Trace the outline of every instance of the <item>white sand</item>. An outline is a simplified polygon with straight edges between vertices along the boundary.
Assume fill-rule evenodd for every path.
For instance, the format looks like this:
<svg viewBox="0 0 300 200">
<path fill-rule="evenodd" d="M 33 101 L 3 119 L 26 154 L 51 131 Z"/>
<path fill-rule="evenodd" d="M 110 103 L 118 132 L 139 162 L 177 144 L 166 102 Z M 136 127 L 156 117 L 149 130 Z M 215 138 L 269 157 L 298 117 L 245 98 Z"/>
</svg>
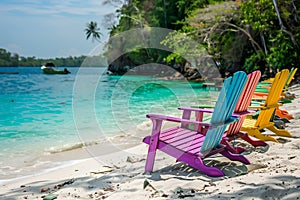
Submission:
<svg viewBox="0 0 300 200">
<path fill-rule="evenodd" d="M 219 157 L 207 160 L 212 164 L 219 165 L 225 172 L 227 176 L 219 178 L 212 178 L 182 163 L 175 163 L 174 159 L 158 151 L 154 168 L 155 172 L 151 176 L 143 174 L 147 150 L 148 146 L 143 143 L 126 151 L 122 151 L 84 160 L 47 172 L 19 179 L 1 183 L 0 192 L 0 199 L 39 199 L 50 194 L 58 195 L 56 199 L 138 199 L 210 199 L 300 199 L 300 98 L 300 87 L 294 87 L 289 89 L 298 95 L 294 102 L 281 107 L 295 116 L 286 129 L 292 132 L 293 138 L 283 138 L 283 143 L 268 142 L 268 148 L 253 148 L 242 140 L 235 141 L 249 148 L 249 154 L 245 156 L 253 163 L 248 166 Z"/>
</svg>

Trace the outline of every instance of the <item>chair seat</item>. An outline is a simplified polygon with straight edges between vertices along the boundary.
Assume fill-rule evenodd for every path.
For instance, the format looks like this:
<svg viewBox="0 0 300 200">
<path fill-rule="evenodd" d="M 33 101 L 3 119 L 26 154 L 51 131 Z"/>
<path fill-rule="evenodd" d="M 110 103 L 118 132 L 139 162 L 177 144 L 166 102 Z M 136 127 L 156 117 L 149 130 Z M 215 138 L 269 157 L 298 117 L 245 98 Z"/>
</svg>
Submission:
<svg viewBox="0 0 300 200">
<path fill-rule="evenodd" d="M 161 132 L 160 135 L 158 143 L 158 149 L 164 148 L 168 148 L 167 146 L 174 148 L 182 152 L 191 154 L 201 158 L 204 158 L 208 156 L 207 154 L 203 155 L 200 151 L 201 146 L 202 147 L 205 137 L 204 135 L 198 132 L 184 128 L 177 127 L 173 127 L 173 128 L 168 129 Z M 223 151 L 224 146 L 220 145 L 219 148 L 213 149 L 211 153 L 208 155 L 219 153 L 222 149 Z M 149 144 L 151 136 L 149 136 L 144 139 L 143 143 Z"/>
<path fill-rule="evenodd" d="M 241 130 L 250 129 L 250 128 L 255 129 L 259 129 L 260 127 L 256 126 L 257 121 L 256 119 L 246 118 L 243 123 L 242 126 Z M 262 126 L 261 127 L 262 128 L 266 128 L 272 126 L 273 126 L 274 123 L 272 122 L 266 122 L 268 123 Z"/>
<path fill-rule="evenodd" d="M 249 128 L 250 127 L 255 127 L 256 119 L 254 119 L 246 118 L 244 121 L 242 126 L 245 127 Z"/>
</svg>

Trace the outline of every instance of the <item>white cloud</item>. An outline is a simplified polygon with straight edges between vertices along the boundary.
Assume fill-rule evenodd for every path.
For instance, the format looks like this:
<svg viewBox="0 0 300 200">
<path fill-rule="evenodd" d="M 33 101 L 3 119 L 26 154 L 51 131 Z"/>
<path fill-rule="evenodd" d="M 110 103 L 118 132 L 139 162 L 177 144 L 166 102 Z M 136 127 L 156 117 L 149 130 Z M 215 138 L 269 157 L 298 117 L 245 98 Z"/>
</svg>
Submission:
<svg viewBox="0 0 300 200">
<path fill-rule="evenodd" d="M 50 1 L 48 0 L 42 0 L 38 1 L 34 0 L 26 0 L 18 3 L 14 1 L 8 2 L 0 2 L 1 7 L 0 8 L 0 12 L 15 12 L 17 11 L 25 14 L 34 15 L 50 15 L 48 14 L 57 15 L 63 15 L 67 14 L 72 15 L 96 15 L 96 16 L 109 14 L 114 12 L 118 8 L 111 6 L 107 5 L 103 6 L 104 0 L 84 0 L 86 1 L 78 0 L 71 0 L 67 1 L 55 0 Z"/>
<path fill-rule="evenodd" d="M 86 23 L 93 21 L 98 21 L 103 36 L 101 40 L 105 41 L 108 37 L 108 31 L 105 27 L 101 27 L 101 20 L 103 20 L 105 14 L 114 13 L 116 8 L 106 5 L 102 5 L 103 0 L 70 0 L 66 1 L 58 0 L 0 0 L 0 27 L 2 27 L 0 34 L 0 47 L 5 48 L 12 52 L 15 52 L 23 56 L 50 57 L 63 57 L 71 55 L 87 55 L 97 44 L 87 40 L 85 34 Z"/>
</svg>

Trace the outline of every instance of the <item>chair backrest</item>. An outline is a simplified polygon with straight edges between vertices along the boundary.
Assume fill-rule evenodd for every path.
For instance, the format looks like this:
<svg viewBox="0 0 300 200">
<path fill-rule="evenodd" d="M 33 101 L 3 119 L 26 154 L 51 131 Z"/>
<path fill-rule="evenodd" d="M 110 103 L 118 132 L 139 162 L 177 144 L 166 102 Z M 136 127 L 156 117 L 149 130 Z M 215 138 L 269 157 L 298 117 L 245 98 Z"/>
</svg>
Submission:
<svg viewBox="0 0 300 200">
<path fill-rule="evenodd" d="M 291 82 L 292 81 L 295 74 L 298 68 L 295 68 L 293 67 L 290 72 L 287 79 L 285 84 L 284 89 L 287 90 Z"/>
<path fill-rule="evenodd" d="M 263 126 L 266 124 L 270 123 L 272 117 L 274 112 L 275 108 L 278 107 L 278 101 L 284 87 L 289 74 L 289 70 L 288 69 L 284 69 L 276 74 L 268 95 L 263 109 L 261 110 L 256 122 L 255 126 Z"/>
<path fill-rule="evenodd" d="M 258 70 L 248 74 L 248 80 L 245 86 L 240 98 L 239 99 L 234 111 L 236 113 L 243 112 L 247 111 L 252 99 L 254 93 L 257 85 L 261 77 L 261 72 Z"/>
<path fill-rule="evenodd" d="M 215 105 L 213 114 L 210 122 L 212 126 L 207 132 L 202 146 L 200 150 L 201 153 L 205 153 L 211 151 L 212 149 L 217 147 L 220 143 L 225 130 L 227 125 L 224 124 L 232 119 L 232 115 L 235 107 L 247 81 L 247 76 L 245 72 L 240 71 L 235 73 L 232 77 L 225 79 L 221 90 L 219 94 L 218 99 Z"/>
<path fill-rule="evenodd" d="M 247 111 L 250 104 L 257 85 L 259 81 L 261 76 L 261 72 L 258 70 L 248 74 L 248 79 L 245 86 L 243 91 L 234 110 L 234 113 L 238 113 L 245 112 Z M 246 116 L 245 115 L 240 117 L 239 121 L 234 123 L 230 125 L 227 131 L 227 134 L 230 135 L 235 134 L 239 132 L 242 126 L 244 120 Z"/>
</svg>

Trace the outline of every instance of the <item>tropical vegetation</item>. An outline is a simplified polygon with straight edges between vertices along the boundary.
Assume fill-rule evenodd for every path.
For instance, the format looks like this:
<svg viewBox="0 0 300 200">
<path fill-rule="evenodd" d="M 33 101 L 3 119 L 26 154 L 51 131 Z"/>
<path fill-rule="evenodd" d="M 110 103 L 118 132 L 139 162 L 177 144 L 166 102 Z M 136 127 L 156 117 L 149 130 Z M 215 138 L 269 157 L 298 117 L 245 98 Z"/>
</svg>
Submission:
<svg viewBox="0 0 300 200">
<path fill-rule="evenodd" d="M 73 57 L 71 56 L 64 58 L 57 58 L 43 59 L 34 57 L 28 57 L 20 56 L 16 53 L 12 53 L 6 50 L 7 49 L 0 48 L 0 67 L 14 67 L 18 66 L 33 67 L 39 67 L 45 63 L 47 62 L 51 62 L 55 64 L 56 66 L 73 67 L 79 67 L 83 65 L 93 67 L 105 67 L 105 66 L 104 62 L 99 62 L 99 56 L 88 57 L 86 56 Z"/>
<path fill-rule="evenodd" d="M 121 51 L 126 52 L 117 59 L 111 61 L 111 65 L 116 73 L 120 72 L 124 74 L 124 66 L 131 68 L 142 64 L 155 62 L 169 65 L 189 77 L 199 78 L 199 76 L 194 76 L 186 72 L 192 68 L 200 69 L 203 65 L 195 66 L 181 56 L 180 52 L 187 52 L 194 55 L 200 49 L 192 49 L 189 45 L 185 45 L 182 35 L 192 38 L 204 48 L 212 60 L 223 76 L 228 72 L 231 73 L 238 70 L 243 70 L 247 72 L 259 69 L 265 74 L 285 68 L 298 67 L 300 62 L 300 1 L 292 0 L 238 0 L 234 1 L 230 0 L 126 0 L 123 4 L 121 8 L 116 11 L 116 15 L 118 19 L 118 23 L 109 27 L 111 37 L 128 30 L 136 28 L 153 27 L 160 27 L 175 30 L 171 34 L 162 39 L 161 43 L 174 49 L 173 53 L 157 49 L 149 49 L 137 48 L 133 51 L 128 52 L 126 44 L 120 45 Z M 115 4 L 119 0 L 106 0 L 105 3 Z M 90 33 L 87 37 L 94 34 Z M 97 32 L 99 29 L 93 29 Z"/>
</svg>

